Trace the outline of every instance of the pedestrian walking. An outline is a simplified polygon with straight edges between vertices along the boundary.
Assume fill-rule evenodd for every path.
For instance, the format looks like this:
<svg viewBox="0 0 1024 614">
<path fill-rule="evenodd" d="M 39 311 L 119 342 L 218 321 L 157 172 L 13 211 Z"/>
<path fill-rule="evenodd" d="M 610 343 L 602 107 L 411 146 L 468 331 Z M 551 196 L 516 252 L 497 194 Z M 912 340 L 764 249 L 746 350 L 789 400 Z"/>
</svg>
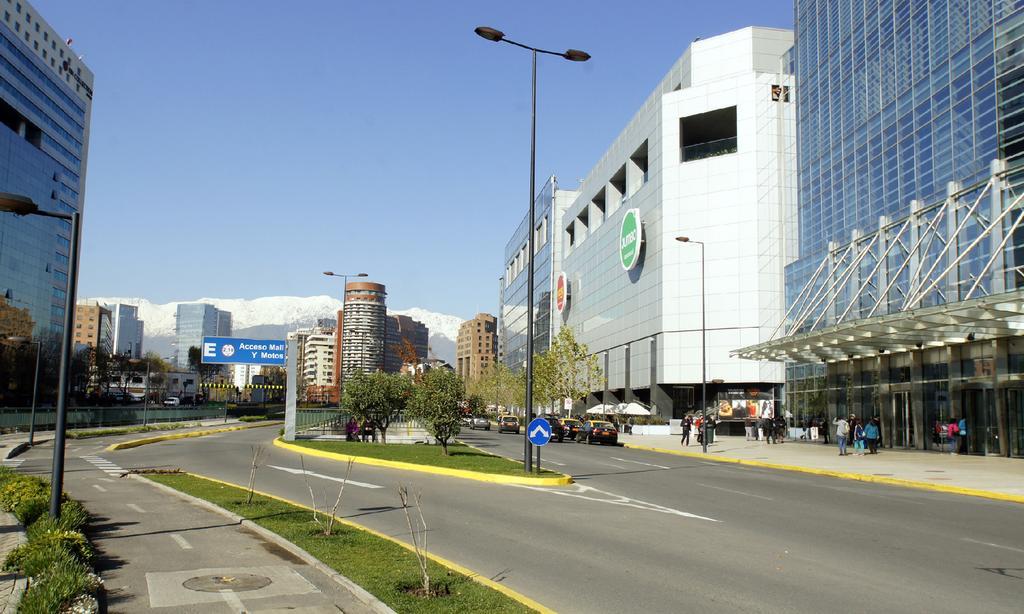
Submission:
<svg viewBox="0 0 1024 614">
<path fill-rule="evenodd" d="M 859 419 L 854 418 L 854 423 L 853 431 L 855 454 L 860 456 L 864 456 L 865 444 L 865 430 Z"/>
<path fill-rule="evenodd" d="M 786 419 L 781 416 L 777 416 L 774 420 L 775 431 L 776 435 L 776 443 L 780 444 L 784 442 L 786 434 L 787 426 Z"/>
<path fill-rule="evenodd" d="M 753 441 L 753 429 L 754 431 L 753 421 L 749 417 L 745 419 L 744 425 L 746 437 L 746 441 Z"/>
<path fill-rule="evenodd" d="M 959 441 L 960 445 L 958 447 L 960 454 L 969 454 L 968 445 L 968 427 L 965 418 L 962 417 L 958 422 Z"/>
<path fill-rule="evenodd" d="M 836 427 L 836 434 L 839 451 L 839 455 L 847 455 L 846 449 L 847 445 L 847 438 L 849 434 L 849 424 L 845 418 L 841 417 L 838 417 L 833 420 L 833 423 Z"/>
<path fill-rule="evenodd" d="M 960 444 L 959 431 L 959 427 L 958 422 L 955 418 L 951 418 L 945 429 L 949 446 L 949 452 L 952 456 L 956 454 Z"/>
<path fill-rule="evenodd" d="M 827 446 L 830 442 L 830 429 L 823 413 L 819 417 L 819 421 L 820 429 L 823 435 L 823 444 Z"/>
<path fill-rule="evenodd" d="M 681 424 L 682 432 L 681 445 L 685 447 L 689 447 L 690 433 L 692 425 L 691 417 L 687 416 L 682 419 Z"/>
<path fill-rule="evenodd" d="M 879 431 L 876 419 L 871 419 L 865 427 L 864 432 L 870 454 L 877 454 L 877 448 Z"/>
</svg>

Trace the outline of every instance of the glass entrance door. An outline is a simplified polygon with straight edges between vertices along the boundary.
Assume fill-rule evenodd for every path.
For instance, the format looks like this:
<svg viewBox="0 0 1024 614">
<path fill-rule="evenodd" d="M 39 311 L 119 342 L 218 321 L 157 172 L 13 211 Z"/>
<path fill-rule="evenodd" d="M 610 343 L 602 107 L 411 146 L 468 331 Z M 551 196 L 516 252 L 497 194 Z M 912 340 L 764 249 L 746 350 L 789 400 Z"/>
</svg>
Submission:
<svg viewBox="0 0 1024 614">
<path fill-rule="evenodd" d="M 1024 389 L 1009 389 L 1006 391 L 1007 397 L 1007 408 L 1009 432 L 1009 441 L 1010 455 L 1017 457 L 1024 457 Z"/>
<path fill-rule="evenodd" d="M 892 416 L 890 432 L 890 446 L 896 448 L 905 448 L 914 447 L 914 427 L 911 410 L 910 392 L 895 392 L 892 396 Z"/>
<path fill-rule="evenodd" d="M 968 431 L 968 453 L 972 454 L 995 455 L 1000 455 L 998 426 L 993 391 L 989 389 L 964 389 L 963 394 L 963 405 Z"/>
</svg>

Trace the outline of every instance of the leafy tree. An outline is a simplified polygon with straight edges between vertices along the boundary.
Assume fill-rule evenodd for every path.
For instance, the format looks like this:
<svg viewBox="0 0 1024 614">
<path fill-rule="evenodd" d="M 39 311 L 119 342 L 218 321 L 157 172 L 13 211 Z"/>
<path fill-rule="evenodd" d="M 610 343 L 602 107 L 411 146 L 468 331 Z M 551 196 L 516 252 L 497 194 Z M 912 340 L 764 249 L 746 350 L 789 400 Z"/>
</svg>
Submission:
<svg viewBox="0 0 1024 614">
<path fill-rule="evenodd" d="M 358 421 L 372 420 L 380 431 L 382 443 L 386 443 L 386 432 L 391 423 L 400 416 L 405 409 L 412 393 L 412 384 L 408 378 L 400 374 L 392 374 L 379 371 L 369 374 L 360 371 L 346 382 L 344 393 L 345 406 Z"/>
<path fill-rule="evenodd" d="M 518 403 L 519 398 L 523 395 L 519 378 L 504 363 L 496 362 L 490 366 L 478 377 L 467 384 L 467 394 L 471 396 L 476 395 L 482 398 L 485 404 L 494 404 L 496 411 L 501 407 L 508 408 Z"/>
<path fill-rule="evenodd" d="M 596 356 L 590 354 L 587 345 L 576 340 L 571 328 L 562 327 L 547 352 L 535 361 L 536 380 L 540 388 L 539 392 L 546 401 L 560 402 L 564 399 L 579 400 L 592 390 L 603 387 L 604 378 Z"/>
<path fill-rule="evenodd" d="M 410 417 L 423 423 L 428 432 L 436 438 L 441 445 L 444 455 L 448 456 L 448 442 L 460 432 L 461 412 L 459 405 L 465 398 L 465 385 L 456 373 L 447 369 L 433 369 L 424 374 L 421 382 L 414 387 L 408 413 Z"/>
</svg>

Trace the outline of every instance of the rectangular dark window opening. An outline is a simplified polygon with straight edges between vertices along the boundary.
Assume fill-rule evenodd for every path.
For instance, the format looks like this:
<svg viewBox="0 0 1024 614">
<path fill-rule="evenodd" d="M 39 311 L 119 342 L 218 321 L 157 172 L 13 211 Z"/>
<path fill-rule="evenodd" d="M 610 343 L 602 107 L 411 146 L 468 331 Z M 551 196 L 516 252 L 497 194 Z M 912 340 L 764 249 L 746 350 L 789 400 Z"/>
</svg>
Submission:
<svg viewBox="0 0 1024 614">
<path fill-rule="evenodd" d="M 737 130 L 736 107 L 732 106 L 686 117 L 680 118 L 680 133 L 681 161 L 685 162 L 737 152 Z"/>
<path fill-rule="evenodd" d="M 619 192 L 619 193 L 624 201 L 627 197 L 626 186 L 626 168 L 624 164 L 612 177 L 609 182 L 615 190 Z"/>
</svg>

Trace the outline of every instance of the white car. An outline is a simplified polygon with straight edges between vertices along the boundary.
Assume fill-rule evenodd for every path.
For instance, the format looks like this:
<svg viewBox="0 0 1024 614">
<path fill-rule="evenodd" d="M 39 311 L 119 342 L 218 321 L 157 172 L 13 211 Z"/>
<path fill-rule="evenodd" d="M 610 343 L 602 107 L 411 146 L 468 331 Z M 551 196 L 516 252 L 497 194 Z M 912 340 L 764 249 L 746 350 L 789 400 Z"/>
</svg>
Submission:
<svg viewBox="0 0 1024 614">
<path fill-rule="evenodd" d="M 128 397 L 129 401 L 134 402 L 140 402 L 144 401 L 145 397 L 144 393 L 133 392 L 129 392 Z"/>
<path fill-rule="evenodd" d="M 163 401 L 163 406 L 180 406 L 180 399 L 177 397 L 169 397 Z"/>
</svg>

